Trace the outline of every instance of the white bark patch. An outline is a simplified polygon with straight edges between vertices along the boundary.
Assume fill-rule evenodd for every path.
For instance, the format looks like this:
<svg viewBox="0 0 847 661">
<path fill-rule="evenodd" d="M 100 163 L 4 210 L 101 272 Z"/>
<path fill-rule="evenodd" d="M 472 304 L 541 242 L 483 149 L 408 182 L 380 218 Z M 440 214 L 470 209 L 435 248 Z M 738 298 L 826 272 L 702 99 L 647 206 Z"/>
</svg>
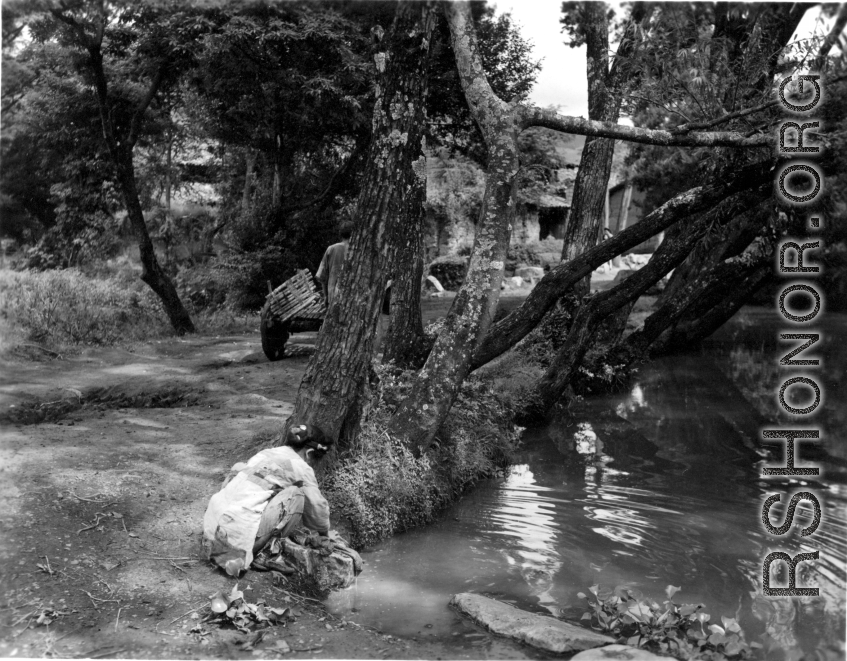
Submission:
<svg viewBox="0 0 847 661">
<path fill-rule="evenodd" d="M 427 175 L 426 166 L 426 157 L 422 155 L 412 163 L 412 169 L 415 176 L 418 181 L 425 183 Z"/>
<path fill-rule="evenodd" d="M 388 141 L 393 147 L 397 147 L 401 145 L 405 145 L 408 139 L 408 133 L 406 132 L 401 133 L 397 128 L 391 131 L 388 137 Z"/>
<path fill-rule="evenodd" d="M 502 270 L 504 267 L 504 262 L 502 261 L 494 261 L 490 262 L 490 268 L 493 270 Z"/>
<path fill-rule="evenodd" d="M 375 65 L 379 73 L 384 73 L 386 66 L 386 55 L 383 51 L 383 53 L 376 53 L 374 56 Z"/>
</svg>

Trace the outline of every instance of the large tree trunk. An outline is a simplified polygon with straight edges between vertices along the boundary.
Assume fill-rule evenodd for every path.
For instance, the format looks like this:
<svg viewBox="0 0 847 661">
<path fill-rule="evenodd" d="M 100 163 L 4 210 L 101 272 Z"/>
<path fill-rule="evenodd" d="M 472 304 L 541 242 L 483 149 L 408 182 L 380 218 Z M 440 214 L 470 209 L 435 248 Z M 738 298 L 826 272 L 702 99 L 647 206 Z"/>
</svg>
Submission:
<svg viewBox="0 0 847 661">
<path fill-rule="evenodd" d="M 488 84 L 477 49 L 475 32 L 468 5 L 464 3 L 444 3 L 444 11 L 448 21 L 460 80 L 471 111 L 482 132 L 488 151 L 486 186 L 467 275 L 425 364 L 406 399 L 401 402 L 390 421 L 389 432 L 419 452 L 426 450 L 444 421 L 469 370 L 472 353 L 490 326 L 498 300 L 515 208 L 515 188 L 519 162 L 517 143 L 519 113 L 496 96 Z"/>
<path fill-rule="evenodd" d="M 631 55 L 639 40 L 636 24 L 643 18 L 645 7 L 637 4 L 633 9 L 631 19 L 617 52 L 613 68 L 609 70 L 609 36 L 605 2 L 584 2 L 581 9 L 583 16 L 582 24 L 587 50 L 588 112 L 589 119 L 616 123 L 619 119 L 622 87 L 625 87 L 628 68 L 623 65 Z M 563 246 L 562 261 L 568 262 L 597 244 L 606 215 L 606 196 L 614 152 L 614 139 L 588 136 L 585 141 L 573 189 L 573 194 Z M 590 274 L 574 286 L 579 299 L 590 292 Z"/>
<path fill-rule="evenodd" d="M 434 3 L 400 2 L 389 38 L 389 53 L 378 53 L 375 59 L 381 74 L 374 111 L 373 135 L 356 212 L 356 224 L 339 283 L 339 294 L 328 311 L 316 347 L 300 386 L 294 413 L 288 423 L 314 423 L 331 437 L 345 439 L 355 433 L 360 412 L 361 398 L 365 391 L 384 288 L 398 253 L 397 238 L 406 234 L 406 228 L 397 226 L 408 190 L 415 184 L 414 160 L 421 156 L 425 113 L 425 101 L 429 48 L 436 18 Z"/>
<path fill-rule="evenodd" d="M 402 233 L 394 239 L 398 246 L 398 254 L 392 280 L 389 326 L 383 351 L 383 362 L 392 362 L 403 369 L 420 368 L 426 357 L 426 351 L 421 314 L 421 290 L 423 274 L 423 229 L 426 186 L 426 158 L 422 155 L 414 164 L 416 176 L 413 180 L 402 211 L 398 228 L 402 228 Z"/>
</svg>

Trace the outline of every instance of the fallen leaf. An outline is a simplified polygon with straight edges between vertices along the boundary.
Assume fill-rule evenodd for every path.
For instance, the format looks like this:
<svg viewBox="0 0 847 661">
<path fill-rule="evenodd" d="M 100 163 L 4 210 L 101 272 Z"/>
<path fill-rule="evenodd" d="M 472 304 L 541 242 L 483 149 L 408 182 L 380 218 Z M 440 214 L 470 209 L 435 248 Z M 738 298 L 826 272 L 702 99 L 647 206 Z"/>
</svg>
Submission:
<svg viewBox="0 0 847 661">
<path fill-rule="evenodd" d="M 211 610 L 216 613 L 222 613 L 228 610 L 228 603 L 225 597 L 219 592 L 212 596 L 211 606 Z"/>
</svg>

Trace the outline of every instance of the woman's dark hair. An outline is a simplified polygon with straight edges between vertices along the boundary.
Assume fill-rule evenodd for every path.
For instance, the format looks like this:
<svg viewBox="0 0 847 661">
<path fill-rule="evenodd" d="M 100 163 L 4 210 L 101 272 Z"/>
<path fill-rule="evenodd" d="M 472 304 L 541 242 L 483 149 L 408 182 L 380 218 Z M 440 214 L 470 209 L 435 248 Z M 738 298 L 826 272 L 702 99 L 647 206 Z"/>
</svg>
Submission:
<svg viewBox="0 0 847 661">
<path fill-rule="evenodd" d="M 342 222 L 339 232 L 342 240 L 348 240 L 351 238 L 353 231 L 353 224 L 350 220 Z"/>
<path fill-rule="evenodd" d="M 298 451 L 304 448 L 310 448 L 314 450 L 314 457 L 319 458 L 324 456 L 334 443 L 333 439 L 326 436 L 320 428 L 314 425 L 306 424 L 292 426 L 287 433 L 285 441 L 285 445 L 289 446 Z"/>
</svg>

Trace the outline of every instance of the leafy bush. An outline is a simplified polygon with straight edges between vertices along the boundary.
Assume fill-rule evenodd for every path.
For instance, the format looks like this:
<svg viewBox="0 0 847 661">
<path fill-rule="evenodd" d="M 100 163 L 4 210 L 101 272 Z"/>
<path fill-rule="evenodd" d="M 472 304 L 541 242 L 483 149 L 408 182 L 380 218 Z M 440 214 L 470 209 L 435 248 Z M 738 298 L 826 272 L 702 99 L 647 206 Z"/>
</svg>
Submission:
<svg viewBox="0 0 847 661">
<path fill-rule="evenodd" d="M 260 309 L 264 304 L 268 291 L 267 282 L 271 282 L 272 287 L 276 287 L 296 273 L 299 262 L 296 256 L 291 251 L 274 244 L 270 244 L 262 248 L 249 252 L 231 255 L 216 265 L 222 282 L 226 290 L 226 305 L 232 309 L 242 311 L 254 311 Z"/>
<path fill-rule="evenodd" d="M 175 285 L 182 301 L 192 312 L 205 311 L 216 311 L 222 309 L 227 300 L 227 279 L 220 270 L 206 265 L 199 265 L 193 267 L 181 269 L 175 277 Z"/>
<path fill-rule="evenodd" d="M 473 378 L 466 382 L 433 448 L 418 459 L 409 449 L 387 434 L 387 423 L 394 408 L 410 389 L 412 373 L 395 371 L 388 367 L 379 367 L 380 380 L 371 408 L 353 447 L 348 448 L 322 487 L 334 513 L 348 526 L 352 544 L 358 547 L 369 545 L 396 532 L 431 522 L 439 510 L 455 500 L 466 488 L 479 479 L 491 477 L 508 464 L 518 437 L 510 421 L 511 414 L 486 383 Z"/>
<path fill-rule="evenodd" d="M 429 273 L 438 279 L 444 288 L 451 291 L 455 291 L 459 289 L 463 283 L 469 262 L 467 257 L 456 255 L 447 255 L 435 259 L 429 266 Z"/>
<path fill-rule="evenodd" d="M 130 284 L 119 279 L 101 280 L 87 277 L 75 268 L 60 271 L 32 272 L 0 271 L 0 315 L 8 324 L 21 330 L 27 339 L 56 348 L 71 345 L 110 345 L 121 341 L 143 339 L 167 334 L 166 318 L 159 301 L 148 287 L 136 279 Z"/>
<path fill-rule="evenodd" d="M 586 599 L 590 610 L 582 616 L 582 620 L 589 621 L 592 628 L 616 636 L 617 642 L 675 656 L 681 659 L 706 659 L 717 661 L 728 659 L 749 659 L 753 649 L 763 647 L 756 642 L 747 643 L 742 630 L 734 618 L 721 617 L 721 624 L 709 624 L 711 616 L 703 611 L 704 605 L 678 604 L 673 601 L 673 595 L 681 589 L 670 585 L 666 589 L 667 598 L 662 605 L 653 600 L 647 599 L 638 591 L 625 586 L 617 586 L 613 590 L 594 585 L 589 588 L 592 598 L 580 592 L 579 597 Z"/>
</svg>

